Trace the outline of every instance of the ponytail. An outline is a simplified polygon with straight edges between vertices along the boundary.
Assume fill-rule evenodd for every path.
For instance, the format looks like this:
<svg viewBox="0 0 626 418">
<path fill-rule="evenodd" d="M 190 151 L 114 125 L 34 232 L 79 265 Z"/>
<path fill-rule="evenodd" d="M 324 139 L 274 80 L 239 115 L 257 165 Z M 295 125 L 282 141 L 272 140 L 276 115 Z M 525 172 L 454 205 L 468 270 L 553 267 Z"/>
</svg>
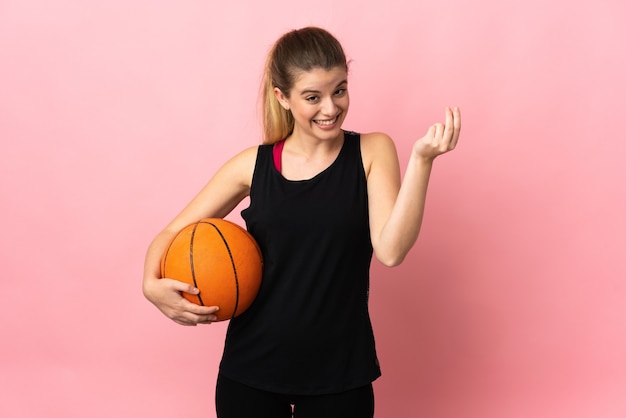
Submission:
<svg viewBox="0 0 626 418">
<path fill-rule="evenodd" d="M 270 54 L 267 61 L 265 70 L 262 101 L 263 107 L 263 116 L 264 144 L 272 144 L 284 139 L 292 133 L 294 126 L 294 120 L 290 111 L 283 108 L 276 97 L 273 88 L 278 87 L 273 80 L 272 73 L 272 54 Z"/>
</svg>

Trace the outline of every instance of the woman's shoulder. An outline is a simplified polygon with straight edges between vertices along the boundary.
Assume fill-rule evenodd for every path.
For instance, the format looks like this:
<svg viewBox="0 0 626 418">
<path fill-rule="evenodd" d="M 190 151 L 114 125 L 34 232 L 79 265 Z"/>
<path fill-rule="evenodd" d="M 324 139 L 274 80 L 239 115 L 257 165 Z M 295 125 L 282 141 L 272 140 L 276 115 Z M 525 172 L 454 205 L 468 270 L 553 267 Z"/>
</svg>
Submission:
<svg viewBox="0 0 626 418">
<path fill-rule="evenodd" d="M 257 145 L 248 147 L 236 154 L 224 163 L 219 171 L 226 173 L 234 180 L 239 179 L 242 183 L 246 184 L 250 183 L 256 162 L 259 146 Z"/>
<path fill-rule="evenodd" d="M 375 132 L 363 133 L 352 131 L 346 130 L 344 132 L 346 136 L 351 137 L 360 137 L 360 145 L 362 150 L 368 151 L 372 150 L 374 151 L 379 150 L 386 147 L 391 147 L 395 148 L 394 142 L 390 136 L 385 133 L 381 132 Z"/>
<path fill-rule="evenodd" d="M 385 133 L 381 132 L 372 132 L 368 133 L 360 133 L 360 145 L 363 164 L 367 174 L 369 174 L 371 167 L 377 161 L 392 161 L 397 160 L 397 153 L 395 145 L 391 137 Z"/>
<path fill-rule="evenodd" d="M 368 133 L 360 133 L 361 143 L 361 150 L 365 158 L 367 156 L 373 158 L 381 153 L 386 154 L 390 152 L 396 153 L 394 141 L 388 134 L 381 132 L 372 132 Z"/>
<path fill-rule="evenodd" d="M 255 163 L 260 145 L 252 146 L 246 148 L 234 155 L 231 159 L 227 161 L 226 165 L 250 165 Z"/>
<path fill-rule="evenodd" d="M 383 146 L 393 144 L 393 141 L 391 137 L 385 133 L 381 132 L 372 132 L 368 133 L 360 133 L 361 142 L 367 146 Z"/>
</svg>

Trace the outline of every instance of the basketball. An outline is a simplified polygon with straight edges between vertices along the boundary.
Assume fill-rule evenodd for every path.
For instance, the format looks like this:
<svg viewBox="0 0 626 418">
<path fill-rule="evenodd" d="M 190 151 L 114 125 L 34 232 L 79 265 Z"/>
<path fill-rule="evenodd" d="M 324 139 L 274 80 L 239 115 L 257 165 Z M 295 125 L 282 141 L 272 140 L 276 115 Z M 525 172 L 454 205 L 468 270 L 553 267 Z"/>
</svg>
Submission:
<svg viewBox="0 0 626 418">
<path fill-rule="evenodd" d="M 219 306 L 217 321 L 229 320 L 238 316 L 248 309 L 257 295 L 261 282 L 263 261 L 259 247 L 255 240 L 245 229 L 234 223 L 223 219 L 213 218 L 206 218 L 185 227 L 172 238 L 161 259 L 161 277 L 173 279 L 193 285 L 201 291 L 198 295 L 182 293 L 187 300 L 203 306 Z"/>
</svg>

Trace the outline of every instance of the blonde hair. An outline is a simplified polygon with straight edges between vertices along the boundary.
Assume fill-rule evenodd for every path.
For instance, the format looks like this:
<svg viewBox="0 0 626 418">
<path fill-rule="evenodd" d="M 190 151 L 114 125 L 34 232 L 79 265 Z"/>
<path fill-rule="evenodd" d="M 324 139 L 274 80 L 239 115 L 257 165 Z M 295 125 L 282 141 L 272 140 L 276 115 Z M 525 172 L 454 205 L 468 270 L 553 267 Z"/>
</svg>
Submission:
<svg viewBox="0 0 626 418">
<path fill-rule="evenodd" d="M 326 30 L 316 27 L 306 27 L 301 29 L 290 31 L 277 40 L 268 54 L 265 67 L 262 95 L 264 140 L 264 144 L 273 144 L 285 138 L 291 134 L 294 128 L 294 120 L 291 112 L 283 108 L 275 96 L 274 87 L 279 89 L 288 99 L 298 73 L 302 71 L 309 71 L 315 68 L 330 70 L 338 66 L 348 69 L 346 57 L 342 47 L 336 38 Z"/>
</svg>

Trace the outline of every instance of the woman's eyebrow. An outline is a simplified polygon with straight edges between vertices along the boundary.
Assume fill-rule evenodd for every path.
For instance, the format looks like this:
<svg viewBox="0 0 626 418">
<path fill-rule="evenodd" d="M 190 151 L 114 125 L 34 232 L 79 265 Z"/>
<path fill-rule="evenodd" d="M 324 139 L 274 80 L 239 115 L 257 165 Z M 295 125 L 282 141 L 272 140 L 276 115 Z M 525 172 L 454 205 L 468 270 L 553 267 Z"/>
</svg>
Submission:
<svg viewBox="0 0 626 418">
<path fill-rule="evenodd" d="M 320 92 L 320 91 L 310 88 L 308 88 L 300 92 L 301 95 L 308 94 L 319 94 Z M 335 88 L 342 86 L 343 84 L 347 84 L 347 80 L 344 79 L 337 84 Z"/>
</svg>

